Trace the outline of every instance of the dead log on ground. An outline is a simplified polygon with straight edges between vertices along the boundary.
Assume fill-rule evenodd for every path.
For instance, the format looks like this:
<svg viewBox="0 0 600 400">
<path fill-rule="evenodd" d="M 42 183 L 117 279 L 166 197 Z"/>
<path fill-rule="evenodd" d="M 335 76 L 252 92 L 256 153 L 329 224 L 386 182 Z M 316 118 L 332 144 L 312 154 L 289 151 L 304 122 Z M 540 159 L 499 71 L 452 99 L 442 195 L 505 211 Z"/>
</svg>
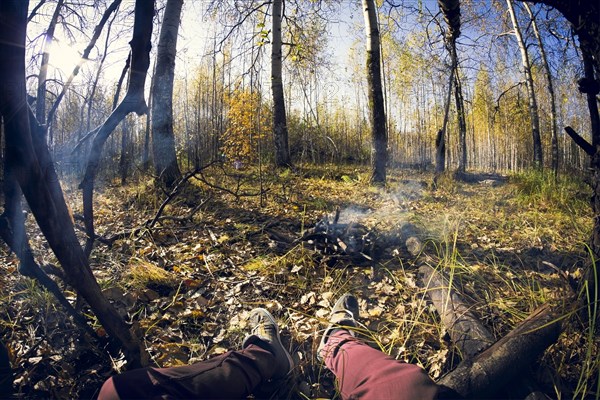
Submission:
<svg viewBox="0 0 600 400">
<path fill-rule="evenodd" d="M 419 274 L 420 286 L 426 290 L 426 292 L 440 316 L 442 324 L 447 328 L 450 338 L 460 351 L 462 359 L 469 359 L 490 346 L 496 340 L 492 334 L 474 315 L 469 308 L 461 299 L 458 293 L 451 287 L 451 283 L 447 278 L 430 266 L 424 265 L 419 268 Z"/>
<path fill-rule="evenodd" d="M 436 382 L 443 387 L 451 389 L 459 395 L 466 398 L 480 398 L 493 397 L 511 385 L 511 382 L 517 381 L 523 370 L 529 366 L 552 344 L 556 342 L 561 331 L 564 307 L 551 305 L 547 303 L 538 308 L 512 331 L 489 348 L 472 359 L 463 361 L 459 366 Z"/>
</svg>

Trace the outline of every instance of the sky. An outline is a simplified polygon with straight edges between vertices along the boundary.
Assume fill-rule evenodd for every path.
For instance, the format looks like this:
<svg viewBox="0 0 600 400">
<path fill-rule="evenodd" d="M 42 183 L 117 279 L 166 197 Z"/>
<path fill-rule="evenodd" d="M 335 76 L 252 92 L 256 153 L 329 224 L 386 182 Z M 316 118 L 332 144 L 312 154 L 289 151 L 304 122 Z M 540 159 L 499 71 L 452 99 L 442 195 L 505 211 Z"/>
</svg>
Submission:
<svg viewBox="0 0 600 400">
<path fill-rule="evenodd" d="M 333 59 L 335 82 L 348 81 L 352 73 L 348 71 L 348 57 L 350 49 L 358 37 L 362 37 L 363 19 L 360 2 L 356 0 L 343 0 L 336 8 L 334 19 L 328 23 L 328 31 L 329 35 L 327 39 Z M 212 44 L 206 41 L 212 39 L 211 22 L 204 15 L 210 2 L 206 0 L 185 0 L 178 44 L 179 61 L 177 65 L 178 72 L 182 73 L 182 69 L 193 67 L 194 59 L 199 59 L 210 51 Z M 53 48 L 54 55 L 51 56 L 51 66 L 61 70 L 64 74 L 71 71 L 81 53 L 87 44 L 87 38 L 70 44 L 70 40 L 59 27 L 56 33 L 56 39 Z M 107 60 L 104 75 L 111 80 L 117 80 L 128 51 L 127 43 L 130 39 L 130 32 L 126 32 L 124 37 L 111 37 L 111 44 L 112 53 Z M 30 25 L 30 37 L 35 37 L 36 33 L 46 28 L 44 22 Z M 120 11 L 133 9 L 134 0 L 123 0 Z M 49 15 L 53 10 L 54 3 L 44 7 L 40 10 Z M 437 7 L 436 0 L 422 0 L 427 7 Z M 418 4 L 420 0 L 404 0 L 409 4 Z M 30 8 L 34 7 L 38 2 L 31 2 Z M 94 10 L 87 10 L 88 16 L 92 14 Z M 103 46 L 102 39 L 96 45 Z M 99 14 L 92 19 L 99 20 Z M 104 10 L 97 10 L 100 14 Z"/>
<path fill-rule="evenodd" d="M 337 5 L 332 16 L 333 20 L 328 23 L 328 51 L 331 56 L 330 71 L 321 75 L 322 95 L 326 98 L 340 98 L 344 97 L 345 101 L 352 100 L 356 95 L 356 88 L 351 82 L 354 77 L 354 67 L 363 65 L 363 18 L 360 2 L 356 0 L 344 0 Z M 211 52 L 214 23 L 205 16 L 209 0 L 185 0 L 178 44 L 178 58 L 176 64 L 176 74 L 181 77 L 192 72 L 202 58 Z M 124 0 L 119 12 L 124 19 L 121 23 L 121 27 L 113 27 L 110 43 L 111 52 L 105 63 L 102 82 L 116 82 L 122 70 L 129 48 L 128 43 L 131 37 L 132 15 L 126 16 L 133 8 L 135 0 Z M 56 34 L 58 40 L 55 42 L 51 58 L 51 65 L 59 70 L 64 79 L 75 65 L 80 54 L 87 44 L 87 38 L 70 44 L 71 40 L 66 37 L 63 31 L 59 28 Z M 403 5 L 427 8 L 435 13 L 438 9 L 437 0 L 404 0 Z M 47 23 L 42 19 L 41 23 L 31 24 L 29 34 L 31 39 L 42 31 Z M 103 10 L 87 9 L 90 19 L 98 21 Z M 265 59 L 263 67 L 265 74 L 264 82 L 268 82 L 269 62 Z M 411 27 L 410 18 L 404 18 L 400 22 L 408 31 Z M 159 30 L 155 26 L 153 45 L 155 51 Z M 43 11 L 49 16 L 52 12 L 54 4 L 49 4 Z M 352 46 L 357 46 L 354 60 L 350 60 L 350 54 Z M 461 36 L 461 41 L 468 41 L 468 30 Z M 102 37 L 97 46 L 101 48 L 104 44 Z M 30 7 L 36 6 L 37 2 L 31 2 Z M 159 0 L 157 4 L 163 4 L 165 0 Z M 284 80 L 290 81 L 290 77 L 284 76 Z M 99 53 L 95 52 L 91 55 L 97 57 Z M 39 52 L 40 45 L 36 47 Z"/>
<path fill-rule="evenodd" d="M 204 15 L 210 1 L 204 0 L 185 0 L 178 40 L 178 58 L 176 62 L 176 75 L 181 76 L 192 71 L 199 63 L 202 58 L 211 52 L 212 46 L 214 23 Z M 348 68 L 348 53 L 357 36 L 362 34 L 362 28 L 357 30 L 357 25 L 362 23 L 362 15 L 357 2 L 348 0 L 343 2 L 338 8 L 337 19 L 328 24 L 329 34 L 328 41 L 333 60 L 332 80 L 325 88 L 331 94 L 343 92 L 340 83 L 349 82 L 351 73 Z M 51 49 L 50 69 L 65 79 L 74 67 L 87 44 L 89 38 L 69 38 L 62 29 L 58 26 Z M 120 31 L 113 26 L 110 42 L 110 53 L 103 68 L 103 82 L 117 82 L 129 50 L 130 30 Z M 27 28 L 30 39 L 37 37 L 46 28 L 48 17 L 39 18 L 40 23 L 33 23 Z M 120 10 L 121 14 L 133 8 L 134 0 L 123 0 Z M 50 4 L 39 11 L 43 14 L 51 15 L 55 4 Z M 96 21 L 100 19 L 101 14 L 93 15 L 93 10 L 86 10 L 87 16 Z M 155 25 L 153 47 L 155 51 L 159 31 Z M 31 51 L 41 51 L 41 39 Z M 104 37 L 96 43 L 99 48 L 104 47 Z M 98 51 L 92 51 L 92 58 L 98 57 Z M 131 17 L 124 24 L 133 24 Z M 31 2 L 30 8 L 34 7 L 38 2 Z M 33 70 L 39 69 L 39 61 L 37 63 Z M 269 69 L 268 62 L 263 68 Z M 95 12 L 103 13 L 103 9 Z"/>
</svg>

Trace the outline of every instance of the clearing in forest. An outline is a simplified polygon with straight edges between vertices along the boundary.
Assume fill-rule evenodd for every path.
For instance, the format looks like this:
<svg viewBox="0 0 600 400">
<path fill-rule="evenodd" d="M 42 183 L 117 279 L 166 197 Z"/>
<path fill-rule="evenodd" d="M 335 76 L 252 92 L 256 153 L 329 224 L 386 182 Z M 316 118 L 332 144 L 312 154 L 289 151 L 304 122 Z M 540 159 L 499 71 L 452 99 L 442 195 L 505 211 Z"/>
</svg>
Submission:
<svg viewBox="0 0 600 400">
<path fill-rule="evenodd" d="M 149 183 L 128 186 L 108 185 L 96 198 L 97 233 L 107 240 L 98 242 L 90 261 L 106 296 L 138 330 L 153 361 L 160 366 L 186 365 L 239 347 L 244 337 L 247 313 L 254 307 L 264 306 L 278 318 L 284 340 L 296 362 L 296 376 L 288 389 L 290 398 L 333 397 L 335 392 L 333 378 L 317 361 L 315 351 L 333 300 L 350 290 L 359 298 L 362 327 L 359 332 L 369 343 L 396 358 L 423 366 L 435 380 L 456 366 L 461 358 L 419 282 L 418 267 L 428 264 L 450 277 L 475 316 L 499 339 L 541 304 L 568 297 L 579 279 L 588 257 L 584 246 L 592 226 L 585 185 L 571 181 L 556 182 L 541 175 L 483 176 L 458 182 L 450 178 L 440 179 L 437 190 L 431 189 L 431 174 L 392 170 L 385 188 L 369 187 L 367 169 L 335 166 L 308 167 L 281 172 L 236 171 L 229 175 L 216 168 L 204 171 L 169 202 L 151 228 L 147 222 L 155 217 L 165 195 L 154 191 Z M 17 260 L 3 246 L 1 254 L 2 340 L 7 344 L 16 373 L 15 387 L 23 397 L 89 398 L 95 395 L 103 381 L 123 365 L 124 359 L 107 344 L 99 346 L 86 342 L 58 304 L 34 282 L 17 274 Z M 545 393 L 568 398 L 596 389 L 598 382 L 597 340 L 575 315 L 566 318 L 565 330 L 556 344 L 547 351 L 531 376 Z M 80 193 L 67 190 L 70 204 L 79 204 Z M 40 235 L 31 234 L 33 246 L 46 246 Z M 94 328 L 101 337 L 105 334 L 97 323 Z M 73 212 L 77 219 L 81 206 L 75 205 Z M 77 305 L 90 318 L 85 304 Z"/>
</svg>

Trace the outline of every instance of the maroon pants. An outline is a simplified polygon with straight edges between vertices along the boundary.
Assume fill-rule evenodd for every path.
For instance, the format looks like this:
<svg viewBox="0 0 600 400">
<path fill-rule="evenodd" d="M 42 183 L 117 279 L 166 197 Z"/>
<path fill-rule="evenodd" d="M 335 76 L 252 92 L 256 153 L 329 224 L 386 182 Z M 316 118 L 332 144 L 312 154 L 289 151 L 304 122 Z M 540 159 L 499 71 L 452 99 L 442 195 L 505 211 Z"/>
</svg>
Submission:
<svg viewBox="0 0 600 400">
<path fill-rule="evenodd" d="M 434 399 L 439 389 L 422 368 L 412 364 L 401 362 L 361 342 L 343 329 L 330 336 L 322 353 L 327 368 L 331 370 L 337 378 L 338 386 L 342 399 L 371 399 L 378 400 L 393 399 L 397 400 L 408 399 Z"/>
<path fill-rule="evenodd" d="M 274 356 L 269 352 L 255 345 L 250 345 L 245 350 L 229 352 L 214 358 L 188 366 L 168 368 L 145 368 L 131 371 L 109 378 L 102 387 L 99 396 L 99 400 L 111 400 L 131 398 L 138 399 L 160 399 L 181 398 L 214 399 L 220 398 L 233 399 L 245 398 L 260 384 L 270 379 L 274 373 Z M 343 399 L 431 399 L 436 396 L 437 386 L 422 369 L 414 365 L 400 362 L 360 342 L 346 331 L 340 330 L 331 335 L 323 352 L 326 366 L 337 376 L 339 390 Z"/>
</svg>

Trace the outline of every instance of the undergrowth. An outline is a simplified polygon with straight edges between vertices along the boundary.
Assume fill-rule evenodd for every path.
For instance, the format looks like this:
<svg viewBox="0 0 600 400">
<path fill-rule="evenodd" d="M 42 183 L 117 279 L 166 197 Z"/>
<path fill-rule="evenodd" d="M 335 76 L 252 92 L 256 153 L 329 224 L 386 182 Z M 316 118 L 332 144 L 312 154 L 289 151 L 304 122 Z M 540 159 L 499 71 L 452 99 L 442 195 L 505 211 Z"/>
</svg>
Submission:
<svg viewBox="0 0 600 400">
<path fill-rule="evenodd" d="M 165 208 L 165 216 L 184 216 L 200 201 L 206 202 L 190 220 L 169 219 L 114 243 L 111 249 L 98 243 L 92 257 L 92 268 L 116 308 L 142 333 L 147 352 L 159 366 L 181 365 L 208 358 L 240 345 L 244 337 L 248 310 L 259 305 L 268 309 L 279 319 L 284 342 L 296 362 L 297 379 L 290 383 L 288 397 L 303 399 L 335 396 L 335 382 L 314 354 L 333 304 L 339 295 L 352 291 L 359 299 L 361 325 L 356 332 L 373 346 L 399 360 L 416 363 L 437 380 L 462 360 L 419 280 L 418 268 L 426 264 L 445 274 L 478 319 L 499 340 L 542 304 L 567 298 L 575 286 L 584 305 L 576 312 L 565 310 L 564 334 L 548 349 L 537 366 L 535 378 L 546 393 L 558 398 L 598 398 L 599 378 L 597 308 L 598 276 L 585 280 L 588 255 L 584 249 L 592 224 L 585 185 L 575 178 L 554 178 L 540 173 L 520 174 L 492 182 L 461 182 L 448 175 L 432 190 L 430 175 L 405 171 L 390 171 L 388 187 L 375 189 L 366 185 L 367 168 L 331 166 L 298 166 L 294 170 L 274 171 L 208 169 L 201 178 L 190 180 L 190 187 Z M 16 259 L 2 253 L 2 269 L 13 273 L 0 286 L 3 340 L 12 350 L 18 391 L 24 397 L 45 397 L 55 394 L 72 397 L 92 397 L 96 389 L 123 362 L 117 352 L 95 366 L 96 375 L 82 374 L 92 366 L 83 366 L 71 375 L 54 373 L 81 354 L 76 344 L 64 344 L 64 329 L 70 322 L 48 295 L 15 273 Z M 323 254 L 297 239 L 327 214 L 334 214 L 338 208 L 388 240 L 377 261 L 360 265 L 346 258 Z M 108 188 L 96 196 L 99 232 L 113 233 L 141 225 L 154 216 L 165 195 L 143 180 L 121 188 Z M 405 245 L 407 225 L 423 245 L 417 255 L 409 254 Z M 36 332 L 42 332 L 43 361 L 33 360 L 40 348 L 31 344 Z M 69 346 L 72 358 L 45 357 L 62 352 L 60 346 Z M 75 213 L 82 207 L 78 201 L 73 201 Z"/>
<path fill-rule="evenodd" d="M 562 211 L 579 215 L 586 212 L 589 207 L 589 199 L 591 191 L 580 177 L 559 175 L 557 178 L 549 172 L 539 171 L 534 170 L 516 174 L 510 175 L 510 181 L 515 184 L 515 200 L 522 205 L 527 206 L 533 206 Z"/>
</svg>

